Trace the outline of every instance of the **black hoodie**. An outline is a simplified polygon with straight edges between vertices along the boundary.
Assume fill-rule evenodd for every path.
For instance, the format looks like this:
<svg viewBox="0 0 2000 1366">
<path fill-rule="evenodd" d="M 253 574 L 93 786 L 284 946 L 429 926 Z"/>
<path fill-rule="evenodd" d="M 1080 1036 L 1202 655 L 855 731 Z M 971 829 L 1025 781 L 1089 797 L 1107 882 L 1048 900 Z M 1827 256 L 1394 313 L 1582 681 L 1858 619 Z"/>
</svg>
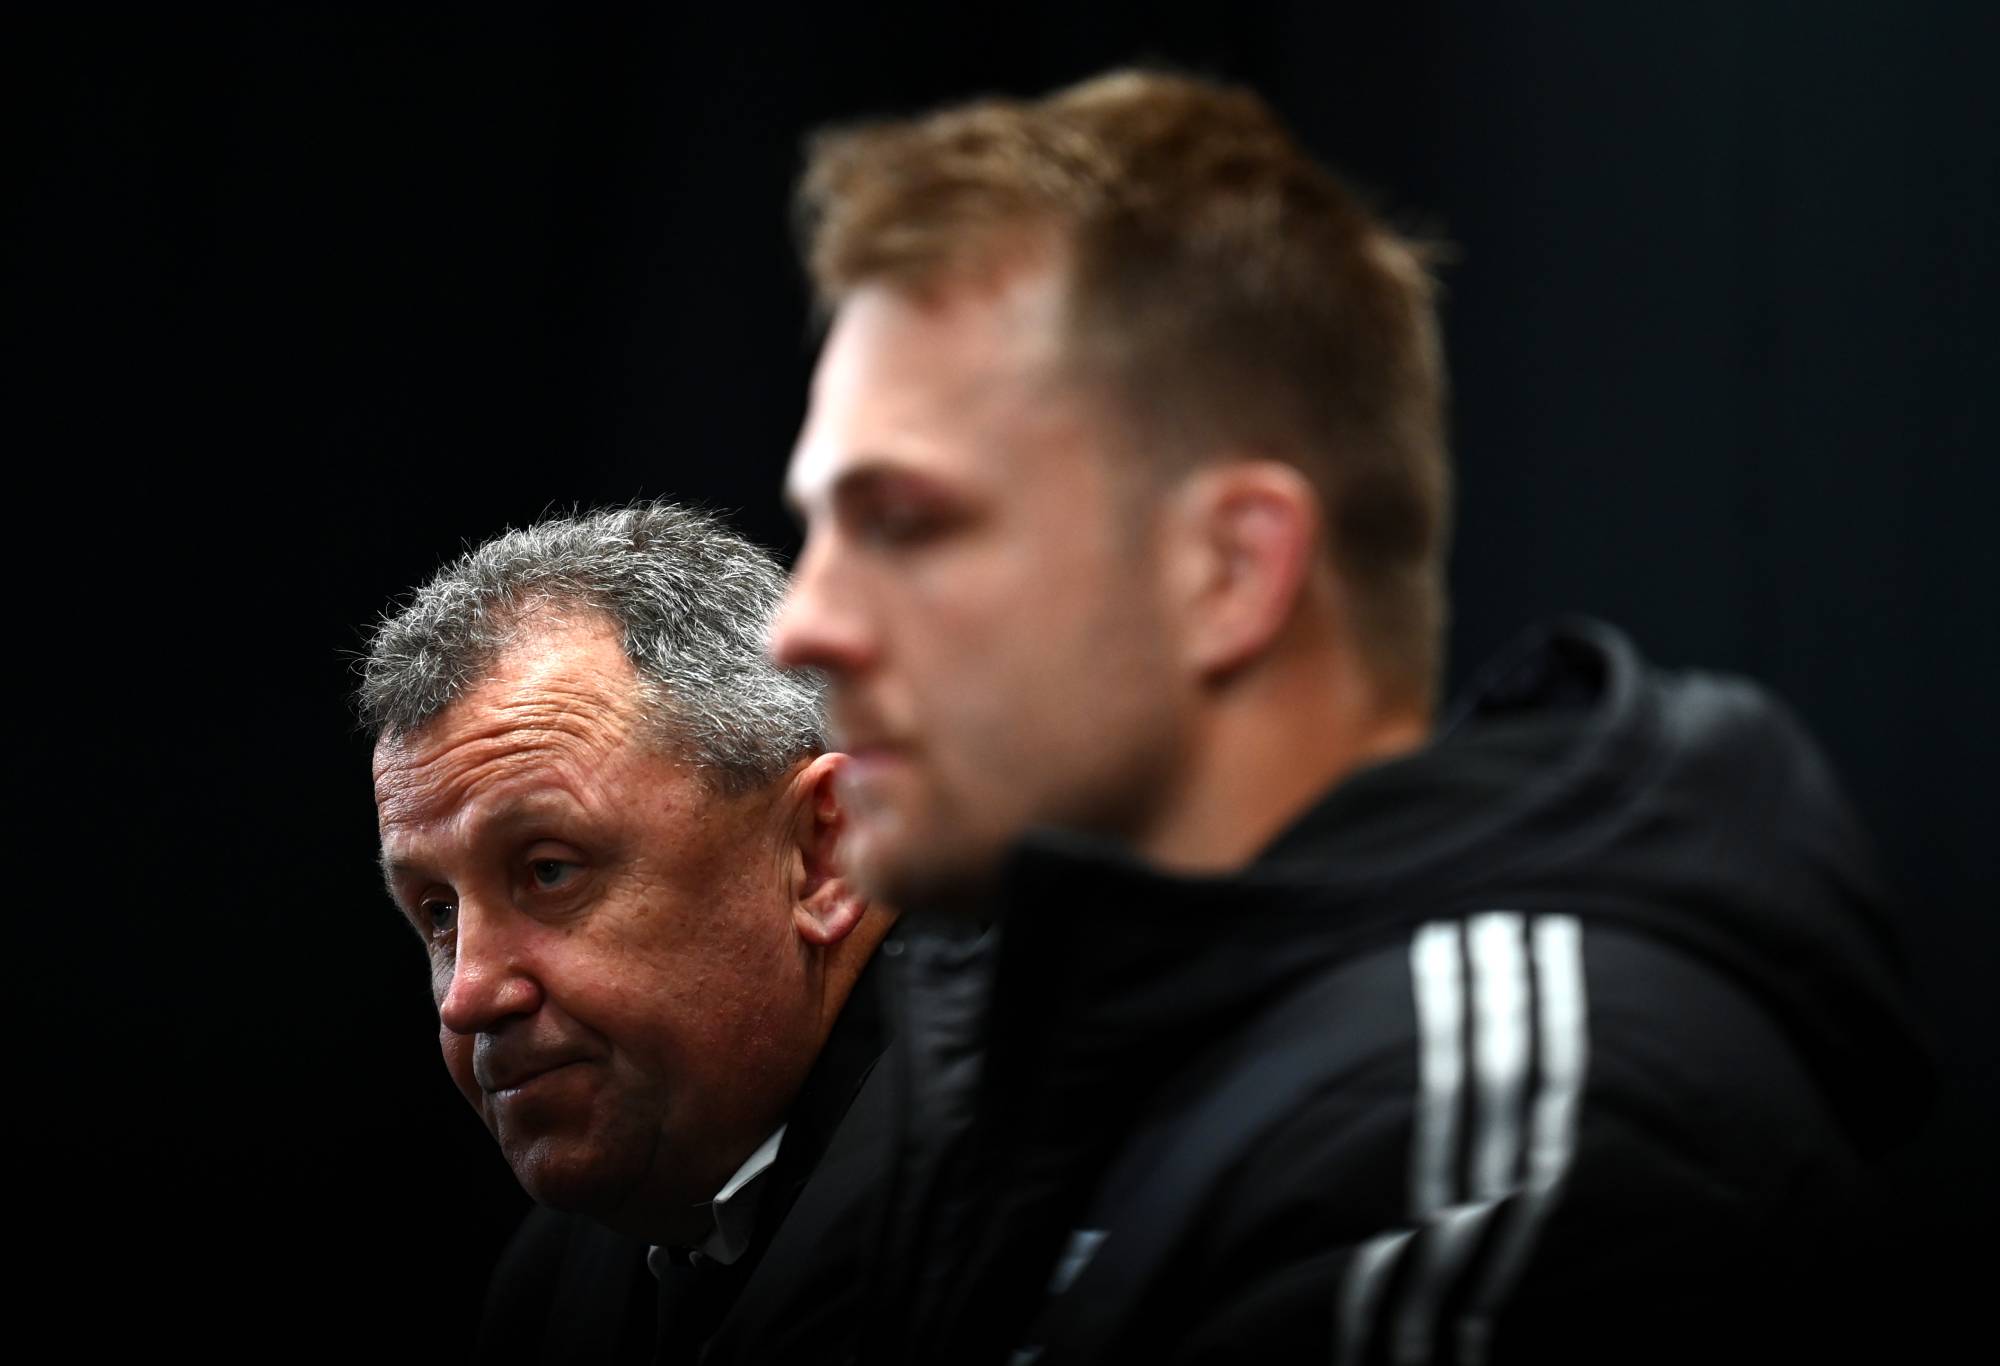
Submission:
<svg viewBox="0 0 2000 1366">
<path fill-rule="evenodd" d="M 882 1229 L 870 1265 L 868 1360 L 912 1362 L 1746 1360 L 1848 1340 L 1873 1310 L 1851 1220 L 1868 1161 L 1919 1120 L 1930 1078 L 1909 1022 L 1880 880 L 1825 762 L 1789 713 L 1744 681 L 1651 671 L 1615 631 L 1575 621 L 1533 632 L 1487 669 L 1432 745 L 1348 777 L 1238 875 L 1172 878 L 1077 836 L 1036 835 L 1010 860 L 990 932 L 940 918 L 914 926 L 890 976 L 899 1036 L 882 1071 L 893 1132 Z"/>
</svg>

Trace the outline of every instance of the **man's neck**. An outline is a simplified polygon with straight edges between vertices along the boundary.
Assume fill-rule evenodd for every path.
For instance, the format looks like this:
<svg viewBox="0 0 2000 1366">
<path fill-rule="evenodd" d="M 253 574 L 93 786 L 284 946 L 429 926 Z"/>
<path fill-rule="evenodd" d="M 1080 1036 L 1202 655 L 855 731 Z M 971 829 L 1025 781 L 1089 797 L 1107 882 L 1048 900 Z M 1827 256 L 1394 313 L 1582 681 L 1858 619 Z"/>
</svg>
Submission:
<svg viewBox="0 0 2000 1366">
<path fill-rule="evenodd" d="M 1174 787 L 1135 846 L 1140 855 L 1165 868 L 1186 873 L 1224 873 L 1245 867 L 1320 796 L 1356 771 L 1418 749 L 1430 739 L 1432 721 L 1422 708 L 1385 705 L 1373 683 L 1349 660 L 1316 655 L 1290 660 L 1233 683 L 1205 709 Z"/>
</svg>

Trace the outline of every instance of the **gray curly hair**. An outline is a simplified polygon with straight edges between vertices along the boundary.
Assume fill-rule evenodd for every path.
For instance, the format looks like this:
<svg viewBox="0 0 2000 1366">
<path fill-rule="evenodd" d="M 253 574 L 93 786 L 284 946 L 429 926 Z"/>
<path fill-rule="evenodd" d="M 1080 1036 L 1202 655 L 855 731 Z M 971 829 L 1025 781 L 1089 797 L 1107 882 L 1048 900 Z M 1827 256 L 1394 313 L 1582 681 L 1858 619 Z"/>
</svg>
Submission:
<svg viewBox="0 0 2000 1366">
<path fill-rule="evenodd" d="M 521 633 L 524 617 L 549 607 L 600 611 L 618 627 L 663 741 L 728 790 L 746 791 L 781 775 L 791 764 L 827 748 L 823 681 L 816 673 L 780 671 L 767 657 L 764 637 L 784 591 L 784 574 L 771 556 L 709 515 L 663 501 L 647 501 L 616 508 L 547 519 L 493 539 L 459 556 L 377 624 L 360 665 L 356 702 L 363 724 L 379 740 L 418 731 L 473 685 Z"/>
</svg>

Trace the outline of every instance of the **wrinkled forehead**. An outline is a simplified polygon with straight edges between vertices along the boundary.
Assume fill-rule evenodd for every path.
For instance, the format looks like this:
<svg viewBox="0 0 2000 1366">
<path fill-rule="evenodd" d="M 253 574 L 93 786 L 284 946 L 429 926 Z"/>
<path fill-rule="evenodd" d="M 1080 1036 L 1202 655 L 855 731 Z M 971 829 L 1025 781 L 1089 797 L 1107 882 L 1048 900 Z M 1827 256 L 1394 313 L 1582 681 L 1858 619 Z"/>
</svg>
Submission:
<svg viewBox="0 0 2000 1366">
<path fill-rule="evenodd" d="M 383 827 L 441 821 L 497 789 L 541 781 L 559 788 L 622 763 L 631 749 L 651 742 L 637 677 L 609 623 L 586 623 L 527 637 L 496 660 L 486 677 L 416 730 L 379 739 L 372 757 L 376 803 Z"/>
<path fill-rule="evenodd" d="M 491 729 L 461 729 L 444 741 L 425 733 L 377 744 L 374 767 L 374 788 L 379 822 L 385 832 L 395 827 L 431 827 L 467 813 L 475 807 L 503 799 L 515 803 L 539 790 L 566 790 L 582 775 L 604 769 L 627 741 L 622 737 L 599 736 L 589 723 L 559 711 L 536 716 L 524 707 L 519 715 L 499 719 Z"/>
</svg>

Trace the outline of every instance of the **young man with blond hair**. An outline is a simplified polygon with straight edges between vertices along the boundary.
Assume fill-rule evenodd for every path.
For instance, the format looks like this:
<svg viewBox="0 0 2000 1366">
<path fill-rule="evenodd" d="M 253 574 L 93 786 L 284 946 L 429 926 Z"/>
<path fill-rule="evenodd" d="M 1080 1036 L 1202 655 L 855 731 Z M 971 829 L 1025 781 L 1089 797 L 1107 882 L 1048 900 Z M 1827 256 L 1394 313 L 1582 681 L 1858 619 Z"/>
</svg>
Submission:
<svg viewBox="0 0 2000 1366">
<path fill-rule="evenodd" d="M 894 974 L 899 1038 L 884 1064 L 898 1110 L 887 1213 L 866 1263 L 870 1361 L 1521 1361 L 1741 1356 L 1809 1338 L 1795 1308 L 1824 1290 L 1828 1241 L 1865 1159 L 1910 1123 L 1921 1071 L 1880 936 L 1884 904 L 1825 763 L 1789 716 L 1748 683 L 1652 670 L 1614 630 L 1582 621 L 1538 628 L 1491 665 L 1445 722 L 1437 721 L 1450 500 L 1442 369 L 1427 259 L 1315 162 L 1254 94 L 1177 76 L 1124 71 L 1032 101 L 989 100 L 817 139 L 800 190 L 807 259 L 830 325 L 787 485 L 809 533 L 772 638 L 780 662 L 825 673 L 851 825 L 843 856 L 861 887 L 916 914 Z"/>
</svg>

